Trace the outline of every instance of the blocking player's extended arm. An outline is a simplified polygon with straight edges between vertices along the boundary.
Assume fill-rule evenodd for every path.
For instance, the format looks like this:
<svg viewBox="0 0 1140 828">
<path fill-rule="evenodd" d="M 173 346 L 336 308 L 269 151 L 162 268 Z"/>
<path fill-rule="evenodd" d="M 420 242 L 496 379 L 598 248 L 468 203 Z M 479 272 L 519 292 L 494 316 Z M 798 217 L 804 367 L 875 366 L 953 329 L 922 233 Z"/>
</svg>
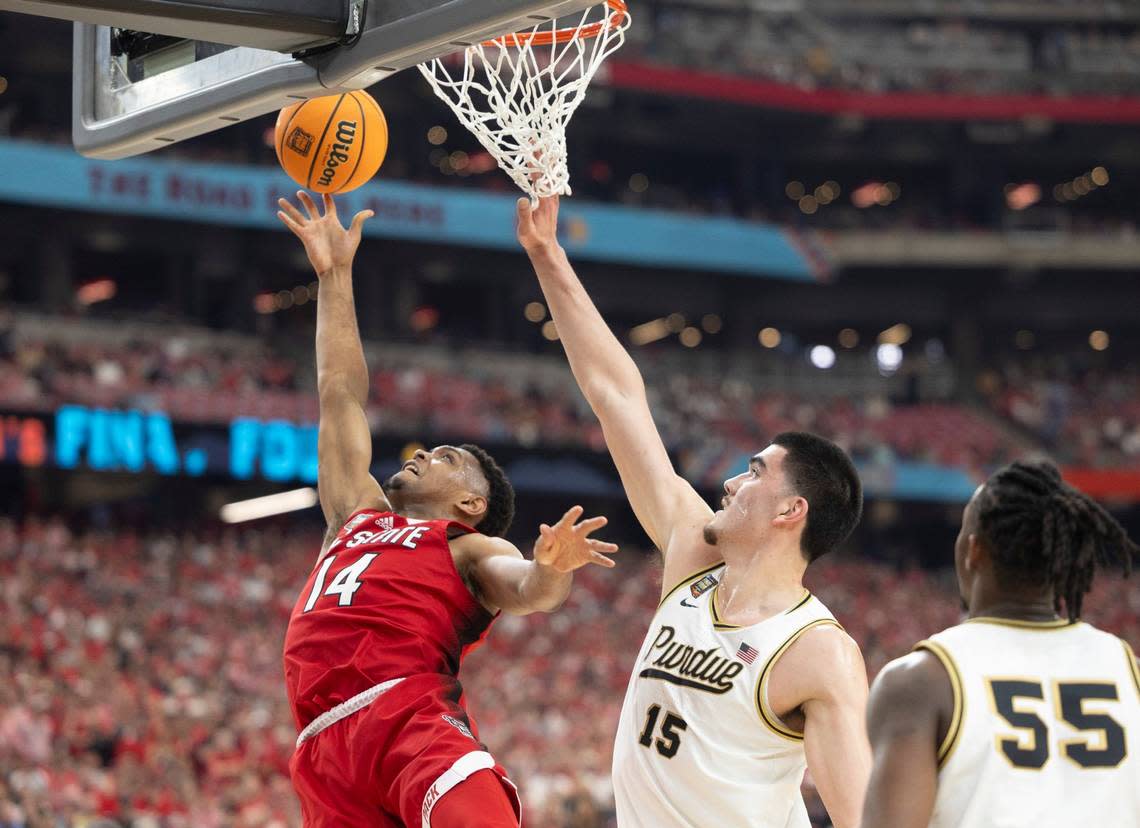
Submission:
<svg viewBox="0 0 1140 828">
<path fill-rule="evenodd" d="M 691 485 L 676 473 L 650 413 L 644 382 L 635 363 L 608 327 L 579 280 L 557 238 L 558 197 L 542 199 L 533 211 L 527 199 L 518 201 L 518 236 L 534 267 L 578 385 L 600 421 L 610 453 L 619 472 L 631 506 L 652 541 L 666 554 L 666 588 L 692 571 L 717 559 L 713 548 L 687 542 L 674 557 L 669 545 L 675 529 L 685 525 L 703 526 L 713 514 Z M 682 555 L 692 556 L 690 560 L 679 560 Z"/>
<path fill-rule="evenodd" d="M 800 708 L 804 719 L 804 744 L 808 768 L 835 828 L 858 828 L 871 762 L 864 720 L 868 693 L 865 665 L 857 644 L 840 627 L 821 625 L 805 633 L 776 662 L 768 687 L 768 699 L 774 711 Z"/>
<path fill-rule="evenodd" d="M 331 533 L 335 533 L 354 511 L 367 507 L 387 508 L 387 501 L 379 485 L 369 472 L 372 451 L 371 434 L 365 411 L 368 396 L 369 378 L 357 325 L 352 282 L 352 262 L 360 241 L 363 223 L 371 216 L 371 210 L 358 213 L 347 230 L 341 226 L 332 197 L 325 195 L 323 216 L 306 192 L 297 194 L 306 214 L 282 198 L 278 217 L 302 241 L 319 280 L 319 296 L 317 304 L 316 357 L 320 415 L 318 442 L 318 485 L 322 508 Z"/>
<path fill-rule="evenodd" d="M 574 506 L 553 526 L 541 524 L 539 537 L 535 543 L 533 560 L 526 560 L 515 546 L 504 539 L 477 535 L 464 536 L 452 541 L 453 548 L 459 547 L 470 562 L 468 569 L 482 603 L 491 611 L 501 610 L 518 615 L 556 610 L 562 605 L 570 591 L 574 571 L 591 563 L 612 569 L 614 562 L 603 553 L 616 553 L 618 546 L 589 536 L 607 523 L 603 516 L 577 522 L 583 512 L 581 506 Z"/>
<path fill-rule="evenodd" d="M 938 766 L 937 751 L 953 706 L 953 698 L 949 680 L 940 664 L 929 653 L 915 652 L 893 662 L 878 675 L 871 692 L 867 723 L 873 754 L 873 765 L 863 813 L 863 828 L 886 826 L 901 828 L 925 828 L 929 825 L 936 799 Z"/>
</svg>

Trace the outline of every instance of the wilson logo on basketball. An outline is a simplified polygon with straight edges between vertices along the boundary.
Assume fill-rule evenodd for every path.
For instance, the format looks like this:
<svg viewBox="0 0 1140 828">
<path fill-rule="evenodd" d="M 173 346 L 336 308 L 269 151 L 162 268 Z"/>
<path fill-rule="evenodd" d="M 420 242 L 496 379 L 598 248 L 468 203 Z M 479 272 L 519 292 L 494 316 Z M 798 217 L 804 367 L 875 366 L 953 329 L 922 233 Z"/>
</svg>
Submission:
<svg viewBox="0 0 1140 828">
<path fill-rule="evenodd" d="M 332 181 L 339 166 L 346 163 L 350 160 L 350 152 L 355 141 L 357 125 L 355 121 L 346 120 L 338 122 L 336 134 L 336 142 L 330 147 L 325 164 L 317 183 L 322 186 L 328 186 Z"/>
<path fill-rule="evenodd" d="M 287 141 L 287 145 L 289 149 L 303 156 L 307 156 L 311 151 L 314 141 L 314 136 L 306 132 L 299 127 L 292 130 Z"/>
</svg>

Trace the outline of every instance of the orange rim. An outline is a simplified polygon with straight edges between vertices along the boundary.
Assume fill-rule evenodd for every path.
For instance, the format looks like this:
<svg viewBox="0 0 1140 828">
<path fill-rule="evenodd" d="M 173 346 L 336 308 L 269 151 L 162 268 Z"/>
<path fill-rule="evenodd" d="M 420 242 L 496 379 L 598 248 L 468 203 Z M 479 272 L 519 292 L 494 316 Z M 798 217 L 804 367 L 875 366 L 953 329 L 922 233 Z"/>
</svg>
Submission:
<svg viewBox="0 0 1140 828">
<path fill-rule="evenodd" d="M 549 31 L 510 34 L 483 42 L 482 46 L 545 46 L 568 42 L 577 38 L 589 39 L 596 37 L 608 28 L 620 26 L 628 16 L 628 8 L 626 0 L 605 0 L 605 4 L 612 12 L 607 20 L 578 27 Z"/>
</svg>

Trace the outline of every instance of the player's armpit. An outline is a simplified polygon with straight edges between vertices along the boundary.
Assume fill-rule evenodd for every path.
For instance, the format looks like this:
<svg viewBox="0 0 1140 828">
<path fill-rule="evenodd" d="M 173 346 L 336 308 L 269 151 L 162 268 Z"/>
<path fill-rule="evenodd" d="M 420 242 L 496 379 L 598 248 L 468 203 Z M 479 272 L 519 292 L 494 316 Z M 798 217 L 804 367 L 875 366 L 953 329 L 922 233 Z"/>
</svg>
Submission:
<svg viewBox="0 0 1140 828">
<path fill-rule="evenodd" d="M 933 813 L 937 790 L 937 755 L 942 721 L 951 715 L 953 700 L 950 682 L 942 667 L 931 653 L 915 652 L 891 663 L 879 674 L 872 689 L 868 709 L 868 727 L 873 757 L 873 764 L 863 812 L 862 828 L 926 828 Z"/>
<path fill-rule="evenodd" d="M 864 720 L 868 692 L 865 665 L 857 644 L 838 626 L 828 623 L 807 630 L 776 662 L 768 688 L 769 703 L 774 711 L 791 710 L 797 706 L 802 712 L 805 749 L 808 767 L 835 828 L 857 828 L 859 822 L 871 761 Z"/>
<path fill-rule="evenodd" d="M 581 520 L 583 507 L 573 506 L 553 525 L 542 524 L 534 549 L 534 560 L 525 560 L 514 545 L 502 539 L 475 534 L 455 539 L 451 548 L 458 553 L 461 572 L 468 572 L 469 585 L 488 610 L 495 611 L 499 609 L 512 614 L 553 611 L 559 608 L 568 596 L 574 571 L 590 564 L 611 568 L 616 564 L 608 556 L 618 550 L 618 546 L 590 536 L 608 522 L 603 516 Z"/>
<path fill-rule="evenodd" d="M 372 438 L 365 412 L 353 394 L 346 388 L 341 388 L 334 382 L 325 382 L 320 389 L 320 421 L 318 437 L 318 488 L 322 509 L 330 530 L 334 535 L 353 512 L 363 508 L 389 509 L 389 505 L 380 485 L 370 473 Z"/>
<path fill-rule="evenodd" d="M 503 611 L 509 614 L 522 615 L 554 609 L 560 606 L 570 588 L 571 576 L 551 573 L 554 577 L 549 584 L 536 583 L 535 562 L 526 560 L 515 545 L 501 538 L 474 534 L 462 536 L 451 541 L 452 549 L 459 553 L 457 563 L 465 580 L 477 599 L 491 612 Z"/>
</svg>

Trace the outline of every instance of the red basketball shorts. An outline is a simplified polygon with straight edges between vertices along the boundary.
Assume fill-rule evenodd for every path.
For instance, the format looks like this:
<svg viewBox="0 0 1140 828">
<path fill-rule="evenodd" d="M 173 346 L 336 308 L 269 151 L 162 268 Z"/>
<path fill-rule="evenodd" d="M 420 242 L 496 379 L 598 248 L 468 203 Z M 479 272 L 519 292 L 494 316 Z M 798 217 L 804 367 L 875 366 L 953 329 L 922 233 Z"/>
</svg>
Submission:
<svg viewBox="0 0 1140 828">
<path fill-rule="evenodd" d="M 462 693 L 457 679 L 441 675 L 422 675 L 404 679 L 362 708 L 333 723 L 301 743 L 290 761 L 291 779 L 300 800 L 305 828 L 430 828 L 432 811 L 443 796 L 474 774 L 487 768 L 499 779 L 517 817 L 521 812 L 516 788 L 473 732 L 473 724 L 459 701 Z M 479 828 L 479 803 L 473 801 L 468 826 Z M 487 791 L 486 787 L 474 786 L 476 790 Z M 490 806 L 485 812 L 500 810 Z"/>
</svg>

